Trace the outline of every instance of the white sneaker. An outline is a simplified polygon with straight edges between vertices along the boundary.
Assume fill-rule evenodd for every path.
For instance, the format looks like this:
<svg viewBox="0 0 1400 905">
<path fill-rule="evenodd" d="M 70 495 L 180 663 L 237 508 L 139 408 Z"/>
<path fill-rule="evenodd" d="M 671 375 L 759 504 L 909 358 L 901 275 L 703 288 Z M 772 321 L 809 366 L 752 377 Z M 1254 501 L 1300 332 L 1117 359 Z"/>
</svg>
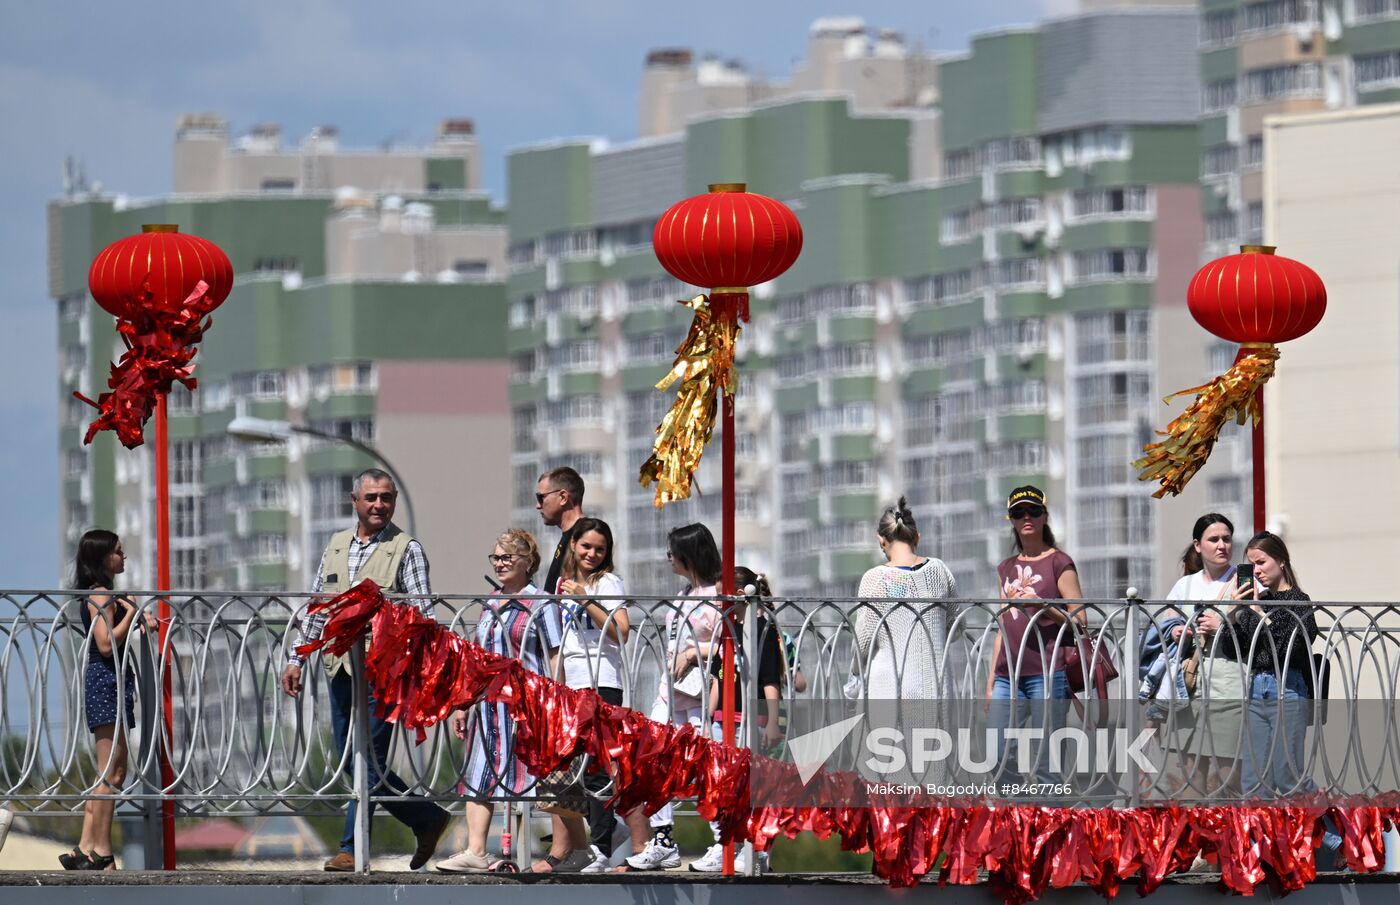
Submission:
<svg viewBox="0 0 1400 905">
<path fill-rule="evenodd" d="M 702 857 L 692 862 L 687 868 L 691 871 L 720 873 L 723 869 L 723 846 L 717 843 L 710 847 Z M 736 851 L 735 864 L 735 874 L 747 874 L 747 860 L 744 856 L 744 850 L 741 848 Z M 768 852 L 757 852 L 758 873 L 765 873 L 768 869 Z"/>
<path fill-rule="evenodd" d="M 672 869 L 680 866 L 681 861 L 678 847 L 673 842 L 663 843 L 659 838 L 655 837 L 647 843 L 641 853 L 630 856 L 626 859 L 626 863 L 632 870 L 643 871 Z"/>
<path fill-rule="evenodd" d="M 599 848 L 595 845 L 590 846 L 593 859 L 592 863 L 582 869 L 580 873 L 603 873 L 608 871 L 611 866 L 611 861 L 609 857 L 603 854 Z"/>
<path fill-rule="evenodd" d="M 701 857 L 691 862 L 688 866 L 688 871 L 697 872 L 717 873 L 723 870 L 723 846 L 717 843 L 710 846 Z"/>
<path fill-rule="evenodd" d="M 477 855 L 469 850 L 464 850 L 449 858 L 437 862 L 435 866 L 438 871 L 446 873 L 473 873 L 489 871 L 493 858 L 488 854 Z"/>
</svg>

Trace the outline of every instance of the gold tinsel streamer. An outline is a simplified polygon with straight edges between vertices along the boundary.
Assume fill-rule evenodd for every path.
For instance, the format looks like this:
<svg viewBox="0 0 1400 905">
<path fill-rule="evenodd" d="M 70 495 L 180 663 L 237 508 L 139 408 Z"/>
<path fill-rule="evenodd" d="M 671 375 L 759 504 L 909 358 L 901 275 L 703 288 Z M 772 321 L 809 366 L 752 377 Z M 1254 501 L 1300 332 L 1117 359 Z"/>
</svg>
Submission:
<svg viewBox="0 0 1400 905">
<path fill-rule="evenodd" d="M 678 302 L 692 309 L 695 313 L 688 335 L 679 347 L 673 369 L 654 387 L 663 392 L 677 381 L 681 381 L 676 400 L 657 428 L 653 452 L 640 469 L 640 482 L 645 488 L 656 482 L 655 507 L 660 508 L 669 502 L 686 499 L 690 496 L 692 478 L 713 431 L 719 392 L 733 396 L 735 389 L 734 354 L 740 327 L 737 317 L 717 317 L 709 298 L 704 294 Z"/>
<path fill-rule="evenodd" d="M 1169 493 L 1177 495 L 1206 462 L 1225 423 L 1232 419 L 1242 426 L 1250 416 L 1258 422 L 1257 392 L 1274 374 L 1279 352 L 1275 345 L 1264 343 L 1250 343 L 1242 346 L 1242 355 L 1228 370 L 1207 384 L 1179 391 L 1164 398 L 1166 404 L 1178 396 L 1195 393 L 1197 398 L 1159 434 L 1167 439 L 1143 446 L 1146 456 L 1131 464 L 1140 472 L 1139 480 L 1159 480 L 1162 486 L 1152 495 L 1158 499 Z"/>
</svg>

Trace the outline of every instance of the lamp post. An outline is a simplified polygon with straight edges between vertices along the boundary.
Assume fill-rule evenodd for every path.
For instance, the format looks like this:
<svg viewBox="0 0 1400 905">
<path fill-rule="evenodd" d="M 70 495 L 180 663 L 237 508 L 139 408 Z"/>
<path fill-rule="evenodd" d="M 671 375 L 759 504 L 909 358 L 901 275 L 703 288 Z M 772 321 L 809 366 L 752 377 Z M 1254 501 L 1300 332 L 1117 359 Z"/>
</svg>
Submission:
<svg viewBox="0 0 1400 905">
<path fill-rule="evenodd" d="M 399 474 L 381 452 L 365 443 L 351 438 L 281 421 L 244 416 L 237 416 L 228 424 L 227 433 L 232 438 L 245 441 L 288 441 L 294 433 L 340 442 L 358 450 L 378 462 L 391 477 L 404 503 L 406 528 L 411 536 L 415 533 L 414 511 L 407 487 Z"/>
</svg>

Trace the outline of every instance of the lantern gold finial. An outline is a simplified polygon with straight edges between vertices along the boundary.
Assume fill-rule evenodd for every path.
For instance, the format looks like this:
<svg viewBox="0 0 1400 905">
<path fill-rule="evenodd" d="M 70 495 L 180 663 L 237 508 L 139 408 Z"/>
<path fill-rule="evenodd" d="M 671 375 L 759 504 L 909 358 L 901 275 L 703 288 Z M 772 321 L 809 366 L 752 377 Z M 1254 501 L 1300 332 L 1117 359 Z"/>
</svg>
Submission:
<svg viewBox="0 0 1400 905">
<path fill-rule="evenodd" d="M 747 188 L 746 183 L 716 183 L 707 185 L 710 193 L 741 193 L 746 192 Z"/>
<path fill-rule="evenodd" d="M 178 233 L 179 229 L 177 224 L 142 224 L 142 233 Z"/>
<path fill-rule="evenodd" d="M 1240 250 L 1242 254 L 1258 254 L 1273 255 L 1276 251 L 1276 246 L 1257 244 L 1240 245 Z"/>
</svg>

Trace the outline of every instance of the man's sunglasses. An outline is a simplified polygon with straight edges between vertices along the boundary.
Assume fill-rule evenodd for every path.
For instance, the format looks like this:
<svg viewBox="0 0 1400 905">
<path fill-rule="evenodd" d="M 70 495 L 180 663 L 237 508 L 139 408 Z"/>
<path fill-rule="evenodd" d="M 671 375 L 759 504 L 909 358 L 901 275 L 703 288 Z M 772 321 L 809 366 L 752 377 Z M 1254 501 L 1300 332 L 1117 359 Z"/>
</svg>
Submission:
<svg viewBox="0 0 1400 905">
<path fill-rule="evenodd" d="M 1037 518 L 1046 514 L 1045 508 L 1038 506 L 1021 506 L 1008 511 L 1008 517 L 1012 520 L 1018 520 L 1026 518 Z"/>
<path fill-rule="evenodd" d="M 551 494 L 563 492 L 563 488 L 548 491 L 544 493 L 536 493 L 535 496 L 538 504 L 542 505 L 547 496 L 551 495 Z"/>
</svg>

